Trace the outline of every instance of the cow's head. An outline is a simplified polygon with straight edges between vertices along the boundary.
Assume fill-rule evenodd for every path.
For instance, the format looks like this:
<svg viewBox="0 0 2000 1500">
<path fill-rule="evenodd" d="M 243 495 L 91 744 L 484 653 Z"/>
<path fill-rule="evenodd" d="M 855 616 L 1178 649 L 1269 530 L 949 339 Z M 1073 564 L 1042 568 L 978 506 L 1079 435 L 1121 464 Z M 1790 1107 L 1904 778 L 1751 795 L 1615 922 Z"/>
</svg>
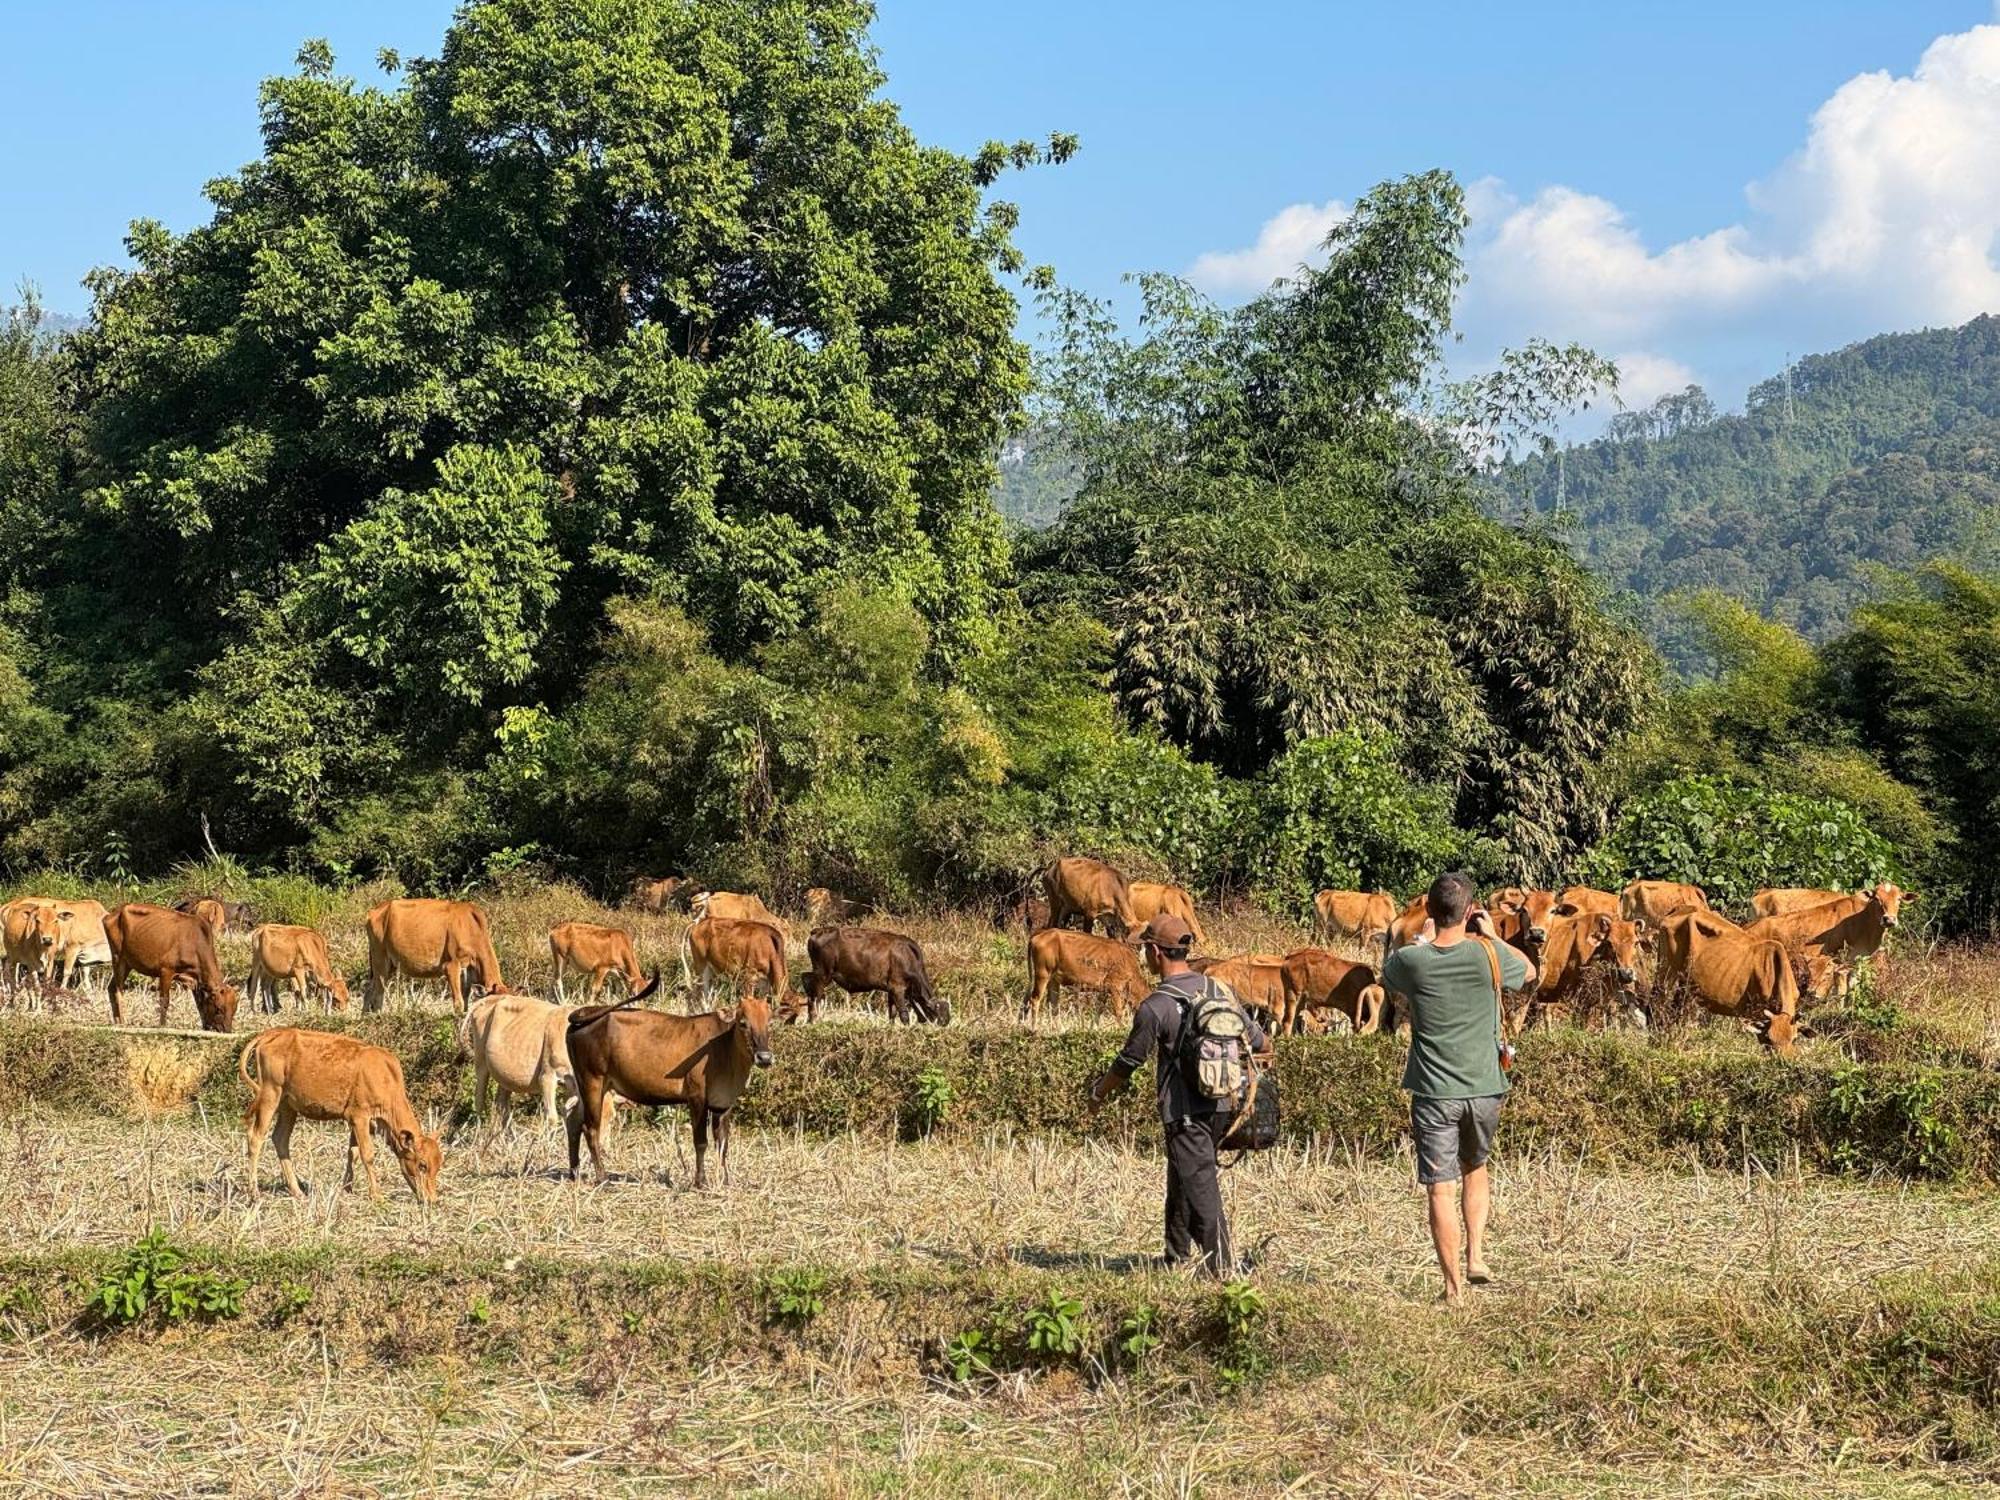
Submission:
<svg viewBox="0 0 2000 1500">
<path fill-rule="evenodd" d="M 421 1202 L 430 1204 L 437 1202 L 442 1168 L 442 1151 L 440 1138 L 436 1133 L 407 1128 L 389 1131 L 389 1142 L 410 1187 Z"/>
<path fill-rule="evenodd" d="M 1809 952 L 1801 963 L 1800 988 L 1804 995 L 1815 1000 L 1825 999 L 1834 992 L 1841 979 L 1844 966 L 1825 953 Z"/>
<path fill-rule="evenodd" d="M 1882 923 L 1885 928 L 1895 928 L 1898 924 L 1901 903 L 1915 899 L 1892 883 L 1883 882 L 1869 890 L 1864 890 L 1858 893 L 1872 905 L 1879 909 Z"/>
<path fill-rule="evenodd" d="M 233 1032 L 234 1020 L 240 997 L 233 986 L 225 982 L 212 991 L 198 984 L 195 989 L 195 997 L 203 1028 L 216 1033 Z"/>
<path fill-rule="evenodd" d="M 1523 921 L 1525 937 L 1539 944 L 1547 942 L 1549 924 L 1556 904 L 1556 893 L 1546 890 L 1531 890 L 1524 893 L 1523 898 L 1514 904 Z"/>
<path fill-rule="evenodd" d="M 52 949 L 60 936 L 61 917 L 74 915 L 66 912 L 59 914 L 58 909 L 51 906 L 36 906 L 29 909 L 27 925 L 28 939 L 35 947 L 44 950 Z"/>
<path fill-rule="evenodd" d="M 773 1061 L 770 1038 L 771 1012 L 770 1003 L 753 992 L 747 991 L 740 996 L 733 1023 L 735 1031 L 749 1049 L 755 1065 L 761 1068 L 771 1066 Z"/>
<path fill-rule="evenodd" d="M 1609 913 L 1601 913 L 1586 920 L 1584 964 L 1604 964 L 1612 967 L 1622 990 L 1630 991 L 1637 983 L 1637 955 L 1641 940 L 1640 924 L 1612 917 Z"/>
<path fill-rule="evenodd" d="M 1788 1059 L 1795 1057 L 1795 1041 L 1812 1036 L 1812 1028 L 1809 1022 L 1801 1022 L 1794 1013 L 1766 1009 L 1758 1022 L 1743 1022 L 1745 1030 L 1756 1036 L 1774 1055 Z"/>
<path fill-rule="evenodd" d="M 350 1004 L 350 994 L 344 976 L 337 970 L 330 970 L 330 981 L 329 988 L 336 1010 L 346 1011 Z"/>
</svg>

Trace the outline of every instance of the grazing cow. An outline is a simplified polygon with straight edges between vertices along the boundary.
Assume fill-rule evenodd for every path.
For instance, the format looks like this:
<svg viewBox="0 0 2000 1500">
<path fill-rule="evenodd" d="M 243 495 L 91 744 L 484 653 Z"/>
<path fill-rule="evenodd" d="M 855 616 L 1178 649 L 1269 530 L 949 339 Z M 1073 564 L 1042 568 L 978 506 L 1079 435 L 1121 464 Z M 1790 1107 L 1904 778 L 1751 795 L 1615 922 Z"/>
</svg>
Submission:
<svg viewBox="0 0 2000 1500">
<path fill-rule="evenodd" d="M 123 1024 L 122 988 L 127 976 L 136 973 L 155 978 L 159 988 L 159 1024 L 165 1026 L 174 982 L 190 982 L 203 1029 L 225 1033 L 231 1031 L 239 997 L 222 975 L 209 928 L 192 915 L 142 903 L 126 903 L 105 918 L 106 937 L 112 953 L 109 999 L 113 1024 Z"/>
<path fill-rule="evenodd" d="M 1646 1017 L 1636 998 L 1639 927 L 1605 912 L 1559 916 L 1553 924 L 1540 968 L 1539 986 L 1531 995 L 1531 1004 L 1538 1009 L 1566 1003 L 1580 991 L 1590 969 L 1608 969 L 1615 977 L 1628 1014 L 1643 1027 Z M 1526 1017 L 1525 1009 L 1517 1014 L 1515 1030 Z"/>
<path fill-rule="evenodd" d="M 1685 924 L 1694 941 L 1685 974 L 1701 1006 L 1712 1014 L 1737 1017 L 1777 1056 L 1793 1057 L 1795 1040 L 1810 1034 L 1810 1025 L 1797 1020 L 1800 995 L 1791 959 L 1781 943 L 1740 930 L 1702 933 L 1697 914 L 1687 914 L 1673 921 Z"/>
<path fill-rule="evenodd" d="M 1055 927 L 1068 927 L 1074 919 L 1081 918 L 1082 931 L 1090 933 L 1101 920 L 1110 936 L 1120 938 L 1138 931 L 1141 925 L 1133 908 L 1129 884 L 1123 873 L 1104 861 L 1086 857 L 1065 857 L 1052 862 L 1042 873 L 1043 886 L 1049 908 L 1049 924 Z"/>
<path fill-rule="evenodd" d="M 1346 940 L 1365 946 L 1382 941 L 1397 916 L 1397 907 L 1388 893 L 1324 889 L 1316 894 L 1313 902 L 1315 935 L 1323 941 Z"/>
<path fill-rule="evenodd" d="M 816 929 L 807 944 L 811 969 L 804 983 L 808 1021 L 816 1018 L 817 1006 L 829 987 L 839 987 L 851 994 L 884 993 L 891 1022 L 911 1022 L 913 1018 L 944 1025 L 950 1020 L 950 1003 L 935 994 L 920 946 L 912 939 L 894 931 L 859 926 Z"/>
<path fill-rule="evenodd" d="M 805 892 L 805 906 L 810 927 L 816 929 L 850 924 L 867 914 L 870 908 L 863 903 L 842 896 L 825 887 L 812 887 Z"/>
<path fill-rule="evenodd" d="M 1281 1030 L 1304 1029 L 1306 1018 L 1320 1010 L 1332 1010 L 1344 1017 L 1355 1034 L 1370 1034 L 1379 1029 L 1387 997 L 1371 966 L 1339 957 L 1322 949 L 1307 947 L 1286 954 L 1282 967 L 1284 1007 L 1281 1017 Z"/>
<path fill-rule="evenodd" d="M 1694 953 L 1709 940 L 1722 936 L 1743 934 L 1740 926 L 1707 907 L 1694 907 L 1667 916 L 1660 927 L 1657 938 L 1654 989 L 1660 990 L 1680 982 L 1687 977 Z"/>
<path fill-rule="evenodd" d="M 1801 910 L 1758 918 L 1744 929 L 1750 935 L 1777 940 L 1798 959 L 1819 953 L 1836 965 L 1849 965 L 1875 955 L 1889 930 L 1897 925 L 1904 893 L 1894 884 L 1884 883 L 1862 894 L 1847 896 Z"/>
<path fill-rule="evenodd" d="M 356 1159 L 360 1162 L 372 1198 L 380 1193 L 373 1167 L 372 1133 L 380 1130 L 418 1201 L 431 1204 L 437 1200 L 443 1158 L 438 1135 L 422 1131 L 408 1097 L 400 1062 L 392 1052 L 350 1037 L 290 1027 L 267 1029 L 249 1043 L 239 1059 L 239 1074 L 254 1092 L 243 1117 L 248 1139 L 250 1193 L 259 1194 L 258 1163 L 265 1136 L 273 1138 L 285 1183 L 295 1197 L 306 1195 L 293 1170 L 290 1152 L 291 1132 L 297 1119 L 346 1121 L 351 1132 L 345 1187 L 352 1189 Z"/>
<path fill-rule="evenodd" d="M 742 992 L 749 993 L 760 978 L 768 985 L 770 1001 L 790 1020 L 796 1019 L 796 1008 L 788 1003 L 788 973 L 781 930 L 765 922 L 708 916 L 690 925 L 686 939 L 687 954 L 691 956 L 693 977 L 699 984 L 703 1001 L 711 1000 L 716 986 L 726 980 Z"/>
<path fill-rule="evenodd" d="M 1177 916 L 1188 924 L 1196 943 L 1206 943 L 1206 937 L 1196 914 L 1193 898 L 1184 887 L 1174 884 L 1145 881 L 1130 881 L 1128 891 L 1135 925 L 1130 931 L 1142 929 L 1153 917 L 1163 914 Z"/>
<path fill-rule="evenodd" d="M 307 1003 L 309 978 L 319 986 L 327 1010 L 346 1011 L 351 1000 L 344 977 L 332 966 L 324 936 L 309 926 L 268 923 L 259 925 L 251 933 L 251 966 L 248 990 L 252 1004 L 272 1013 L 279 1011 L 278 981 L 289 982 L 297 1009 L 303 1010 Z"/>
<path fill-rule="evenodd" d="M 555 973 L 555 987 L 559 999 L 564 997 L 564 979 L 570 968 L 590 975 L 589 999 L 596 1002 L 608 977 L 615 972 L 625 978 L 628 994 L 636 991 L 644 981 L 629 934 L 622 929 L 573 920 L 552 928 L 548 937 Z"/>
<path fill-rule="evenodd" d="M 1277 1030 L 1286 1012 L 1283 957 L 1263 954 L 1241 954 L 1227 957 L 1196 960 L 1190 965 L 1198 972 L 1228 987 L 1242 1005 L 1264 1017 L 1271 1028 Z"/>
<path fill-rule="evenodd" d="M 660 915 L 685 903 L 685 877 L 674 876 L 655 878 L 640 876 L 633 879 L 628 886 L 624 903 L 628 908 L 647 914 Z"/>
<path fill-rule="evenodd" d="M 1653 880 L 1635 880 L 1627 885 L 1619 896 L 1618 914 L 1622 919 L 1641 924 L 1654 934 L 1669 915 L 1688 909 L 1709 909 L 1709 902 L 1700 887 L 1687 883 Z"/>
<path fill-rule="evenodd" d="M 774 928 L 782 937 L 786 930 L 783 921 L 770 910 L 757 895 L 722 891 L 698 892 L 690 901 L 690 913 L 696 921 L 709 917 L 730 920 L 762 922 Z"/>
<path fill-rule="evenodd" d="M 108 966 L 112 959 L 105 929 L 106 907 L 93 899 L 57 902 L 58 935 L 53 954 L 55 966 L 60 972 L 60 983 L 66 988 L 73 984 L 80 968 Z"/>
<path fill-rule="evenodd" d="M 468 999 L 487 993 L 506 993 L 486 914 L 471 902 L 424 898 L 388 900 L 368 913 L 369 975 L 364 995 L 364 1009 L 372 1012 L 383 1008 L 388 984 L 398 973 L 414 979 L 443 979 L 457 1013 L 464 1014 Z"/>
<path fill-rule="evenodd" d="M 611 1093 L 643 1106 L 685 1105 L 689 1109 L 695 1142 L 695 1187 L 704 1187 L 709 1121 L 713 1115 L 723 1174 L 727 1182 L 731 1118 L 753 1067 L 771 1066 L 770 1007 L 754 993 L 744 993 L 733 1009 L 688 1016 L 628 1007 L 651 992 L 657 978 L 637 995 L 615 1006 L 583 1007 L 567 1021 L 567 1042 L 578 1100 L 567 1121 L 570 1173 L 574 1177 L 580 1169 L 580 1145 L 587 1138 L 597 1181 L 605 1178 L 602 1133 Z"/>
<path fill-rule="evenodd" d="M 1755 917 L 1773 916 L 1801 910 L 1838 900 L 1849 893 L 1843 891 L 1817 888 L 1763 888 L 1754 893 L 1751 904 Z"/>
<path fill-rule="evenodd" d="M 500 1118 L 506 1124 L 513 1096 L 539 1096 L 542 1115 L 552 1122 L 560 1117 L 556 1104 L 558 1082 L 568 1082 L 574 1091 L 573 1070 L 568 1050 L 567 1022 L 576 1008 L 518 994 L 489 995 L 473 1004 L 457 1026 L 461 1053 L 473 1062 L 475 1078 L 474 1106 L 477 1117 L 487 1115 L 489 1083 L 497 1092 Z"/>
<path fill-rule="evenodd" d="M 51 898 L 26 897 L 10 902 L 0 909 L 0 941 L 4 941 L 4 978 L 10 994 L 20 991 L 23 974 L 32 975 L 37 986 L 52 968 L 59 934 L 58 902 Z"/>
<path fill-rule="evenodd" d="M 1559 917 L 1581 915 L 1593 916 L 1601 914 L 1618 918 L 1620 909 L 1620 897 L 1614 893 L 1585 886 L 1578 885 L 1566 888 L 1559 894 L 1552 914 Z"/>
<path fill-rule="evenodd" d="M 1152 986 L 1144 974 L 1135 948 L 1124 942 L 1053 925 L 1035 933 L 1028 942 L 1029 989 L 1021 1007 L 1024 1019 L 1038 1019 L 1051 984 L 1104 994 L 1116 1019 L 1125 1019 L 1151 992 Z"/>
</svg>

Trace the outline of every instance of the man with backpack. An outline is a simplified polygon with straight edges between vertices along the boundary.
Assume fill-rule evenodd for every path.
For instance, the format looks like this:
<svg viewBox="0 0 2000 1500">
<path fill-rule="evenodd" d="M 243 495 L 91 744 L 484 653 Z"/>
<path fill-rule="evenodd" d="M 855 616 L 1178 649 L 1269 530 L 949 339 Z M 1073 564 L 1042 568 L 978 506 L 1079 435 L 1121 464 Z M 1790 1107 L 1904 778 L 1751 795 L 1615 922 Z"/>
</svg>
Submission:
<svg viewBox="0 0 2000 1500">
<path fill-rule="evenodd" d="M 1226 986 L 1194 971 L 1187 960 L 1194 939 L 1191 927 L 1181 918 L 1163 913 L 1150 920 L 1139 939 L 1147 966 L 1160 982 L 1137 1010 L 1128 1039 L 1106 1073 L 1095 1081 L 1089 1094 L 1094 1107 L 1121 1090 L 1150 1057 L 1155 1064 L 1160 1112 L 1166 1134 L 1165 1260 L 1170 1266 L 1186 1262 L 1198 1245 L 1204 1269 L 1220 1278 L 1236 1269 L 1219 1190 L 1217 1151 L 1239 1109 L 1253 1058 L 1268 1062 L 1271 1042 Z"/>
<path fill-rule="evenodd" d="M 1489 1159 L 1513 1055 L 1501 1032 L 1502 991 L 1523 988 L 1535 980 L 1535 967 L 1523 954 L 1493 936 L 1484 911 L 1474 906 L 1472 883 L 1462 872 L 1440 874 L 1427 892 L 1428 919 L 1417 941 L 1390 954 L 1382 970 L 1383 987 L 1408 999 L 1411 1011 L 1411 1045 L 1401 1086 L 1411 1093 L 1412 1129 L 1420 1183 L 1427 1192 L 1429 1225 L 1449 1304 L 1458 1302 L 1463 1281 L 1458 1258 L 1465 1252 L 1463 1279 L 1480 1286 L 1494 1279 L 1484 1257 L 1484 1235 L 1490 1208 Z"/>
</svg>

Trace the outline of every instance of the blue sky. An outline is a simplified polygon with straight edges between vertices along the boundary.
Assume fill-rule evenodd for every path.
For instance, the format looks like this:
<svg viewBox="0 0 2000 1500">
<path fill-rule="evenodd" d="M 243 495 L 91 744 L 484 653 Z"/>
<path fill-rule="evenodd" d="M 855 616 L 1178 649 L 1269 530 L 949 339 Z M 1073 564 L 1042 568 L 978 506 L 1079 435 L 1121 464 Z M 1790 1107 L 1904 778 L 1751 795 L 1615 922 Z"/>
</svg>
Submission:
<svg viewBox="0 0 2000 1500">
<path fill-rule="evenodd" d="M 1626 362 L 1628 393 L 1639 400 L 1699 377 L 1727 404 L 1784 357 L 1879 332 L 2000 310 L 2000 32 L 1992 0 L 1761 0 L 1757 3 L 1334 4 L 1020 0 L 1006 8 L 884 0 L 876 32 L 894 97 L 922 137 L 958 147 L 1063 128 L 1081 134 L 1084 151 L 1067 167 L 1004 178 L 1001 190 L 1023 206 L 1022 248 L 1076 285 L 1111 294 L 1126 270 L 1181 270 L 1223 298 L 1243 297 L 1294 264 L 1354 197 L 1382 178 L 1442 164 L 1473 186 L 1475 213 L 1460 369 L 1532 334 L 1581 338 Z M 79 279 L 91 265 L 119 259 L 125 222 L 143 213 L 182 229 L 202 218 L 201 182 L 255 155 L 257 80 L 288 68 L 301 38 L 328 36 L 344 68 L 369 73 L 377 47 L 433 52 L 452 7 L 427 0 L 27 4 L 6 0 L 0 77 L 0 287 L 31 278 L 55 310 L 83 311 Z"/>
</svg>

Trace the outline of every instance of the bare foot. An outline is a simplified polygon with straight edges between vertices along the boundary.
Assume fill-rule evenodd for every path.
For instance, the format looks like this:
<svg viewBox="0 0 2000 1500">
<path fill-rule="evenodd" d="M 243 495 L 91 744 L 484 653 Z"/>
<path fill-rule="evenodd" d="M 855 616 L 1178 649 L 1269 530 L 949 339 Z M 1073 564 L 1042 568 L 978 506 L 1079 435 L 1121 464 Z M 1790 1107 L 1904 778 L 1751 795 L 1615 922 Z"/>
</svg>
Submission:
<svg viewBox="0 0 2000 1500">
<path fill-rule="evenodd" d="M 1474 1286 L 1487 1286 L 1495 1283 L 1497 1278 L 1485 1263 L 1469 1263 L 1467 1269 L 1467 1281 Z"/>
<path fill-rule="evenodd" d="M 1449 1307 L 1459 1307 L 1462 1302 L 1462 1288 L 1457 1282 L 1448 1282 L 1441 1295 L 1440 1302 Z"/>
</svg>

